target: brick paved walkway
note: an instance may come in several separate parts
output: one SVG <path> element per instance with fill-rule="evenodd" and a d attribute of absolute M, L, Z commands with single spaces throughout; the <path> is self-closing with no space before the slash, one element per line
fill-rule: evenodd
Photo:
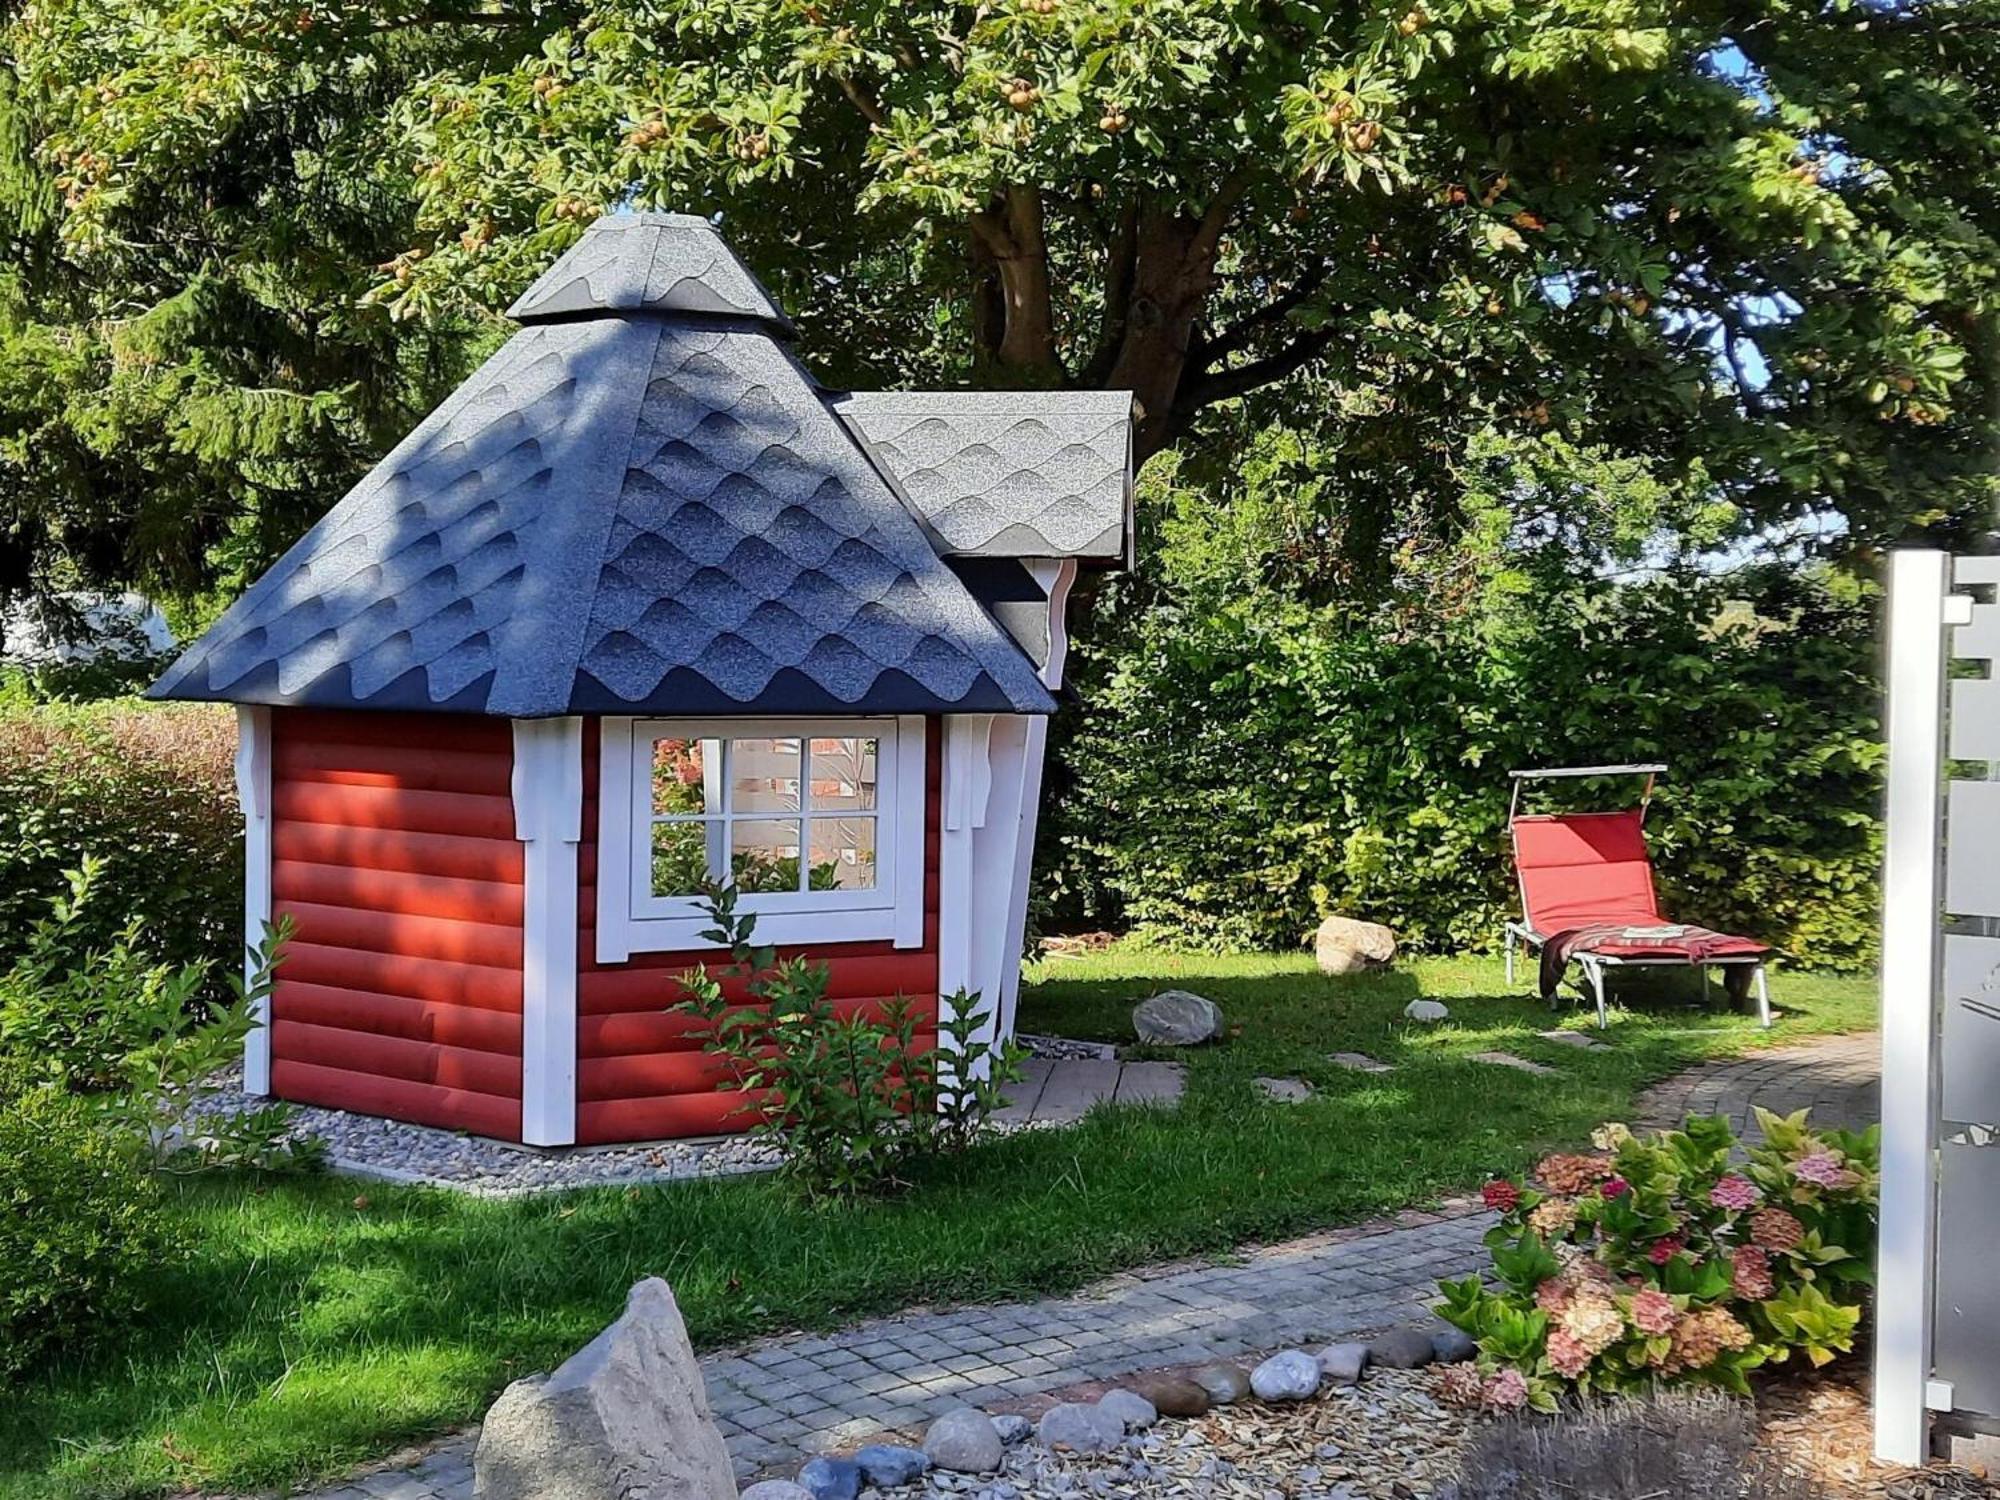
<path fill-rule="evenodd" d="M 1873 1033 L 1828 1038 L 1755 1053 L 1691 1070 L 1654 1087 L 1641 1097 L 1637 1124 L 1660 1126 L 1676 1123 L 1691 1114 L 1728 1116 L 1739 1137 L 1759 1138 L 1751 1110 L 1754 1104 L 1784 1115 L 1810 1107 L 1814 1125 L 1858 1130 L 1879 1121 L 1879 1037 Z"/>
<path fill-rule="evenodd" d="M 794 1462 L 804 1453 L 847 1444 L 877 1430 L 913 1427 L 951 1406 L 1016 1404 L 1082 1383 L 1154 1368 L 1376 1331 L 1420 1315 L 1441 1276 L 1463 1276 L 1484 1263 L 1480 1238 L 1489 1219 L 1473 1203 L 1460 1203 L 1435 1214 L 1415 1213 L 1243 1253 L 1225 1263 L 1181 1264 L 1130 1271 L 1073 1296 L 1026 1303 L 968 1306 L 869 1320 L 828 1336 L 791 1335 L 708 1356 L 702 1362 L 713 1406 L 741 1475 Z M 1639 1123 L 1663 1124 L 1692 1112 L 1726 1114 L 1744 1128 L 1753 1102 L 1784 1112 L 1811 1105 L 1817 1124 L 1858 1127 L 1876 1119 L 1877 1040 L 1871 1036 L 1826 1039 L 1708 1065 L 1661 1084 L 1643 1096 Z M 311 1500 L 470 1500 L 472 1436 L 462 1435 L 318 1495 Z"/>

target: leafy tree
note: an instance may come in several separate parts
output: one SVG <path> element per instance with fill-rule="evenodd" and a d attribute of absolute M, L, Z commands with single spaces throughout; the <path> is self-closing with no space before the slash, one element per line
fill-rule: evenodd
<path fill-rule="evenodd" d="M 429 392 L 436 358 L 605 210 L 626 203 L 712 212 L 805 321 L 809 356 L 839 381 L 977 379 L 1134 389 L 1148 455 L 1246 397 L 1251 421 L 1340 427 L 1323 454 L 1328 496 L 1362 554 L 1464 524 L 1458 457 L 1472 431 L 1552 432 L 1707 479 L 1746 531 L 1835 513 L 1854 547 L 1981 515 L 1990 500 L 1994 131 L 1998 0 L 999 0 L 569 0 L 505 7 L 460 1 L 36 0 L 7 25 L 10 203 L 34 201 L 25 343 L 40 370 L 131 320 L 171 322 L 179 338 L 42 377 L 64 400 L 27 400 L 82 477 L 64 515 L 155 505 L 213 537 L 239 512 L 296 520 Z M 125 400 L 73 394 L 107 370 L 140 387 Z"/>

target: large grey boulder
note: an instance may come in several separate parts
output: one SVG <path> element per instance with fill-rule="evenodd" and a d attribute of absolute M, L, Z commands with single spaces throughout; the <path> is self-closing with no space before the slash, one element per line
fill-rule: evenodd
<path fill-rule="evenodd" d="M 993 1422 L 984 1412 L 967 1407 L 947 1411 L 933 1422 L 923 1440 L 922 1451 L 934 1467 L 955 1472 L 973 1474 L 988 1473 L 998 1469 L 1002 1461 L 1003 1440 Z"/>
<path fill-rule="evenodd" d="M 1194 993 L 1182 990 L 1166 990 L 1139 1003 L 1132 1012 L 1134 1029 L 1141 1043 L 1170 1046 L 1195 1046 L 1221 1037 L 1224 1029 L 1224 1015 L 1215 1003 Z"/>
<path fill-rule="evenodd" d="M 632 1287 L 624 1313 L 552 1374 L 514 1382 L 504 1390 L 485 1417 L 474 1459 L 476 1500 L 737 1500 L 731 1460 L 711 1414 L 702 1377 L 672 1293 L 664 1281 L 651 1277 Z"/>
<path fill-rule="evenodd" d="M 1313 937 L 1316 964 L 1323 974 L 1349 974 L 1385 967 L 1393 961 L 1398 949 L 1393 932 L 1386 926 L 1339 916 L 1329 916 L 1320 923 Z"/>

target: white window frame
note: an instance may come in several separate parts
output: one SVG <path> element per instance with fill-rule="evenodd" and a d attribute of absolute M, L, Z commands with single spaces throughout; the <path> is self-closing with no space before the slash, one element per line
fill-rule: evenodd
<path fill-rule="evenodd" d="M 916 715 L 837 718 L 604 718 L 600 759 L 596 939 L 598 962 L 621 963 L 635 953 L 716 949 L 719 945 L 701 935 L 713 925 L 697 899 L 659 898 L 650 891 L 651 826 L 650 748 L 658 739 L 831 738 L 873 737 L 878 741 L 876 883 L 873 889 L 743 894 L 737 910 L 757 914 L 756 940 L 780 946 L 889 940 L 908 949 L 922 946 L 925 837 L 925 720 Z M 802 845 L 809 844 L 808 809 L 799 811 Z"/>

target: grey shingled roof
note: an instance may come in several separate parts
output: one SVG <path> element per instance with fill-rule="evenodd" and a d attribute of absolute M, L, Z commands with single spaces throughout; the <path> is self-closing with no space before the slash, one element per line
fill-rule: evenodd
<path fill-rule="evenodd" d="M 939 553 L 970 525 L 974 507 L 917 513 L 890 481 L 892 445 L 855 436 L 876 398 L 828 397 L 779 342 L 788 329 L 775 303 L 704 221 L 672 213 L 602 219 L 513 306 L 526 325 L 322 518 L 151 689 L 153 698 L 502 714 L 841 714 L 845 712 L 1049 712 L 1055 706 L 1028 655 Z M 1084 453 L 1118 467 L 1118 539 L 1130 493 L 1130 399 L 1095 395 L 1054 398 L 923 396 L 915 404 L 968 432 L 985 431 L 1005 474 L 1046 465 L 1062 498 L 1032 507 L 1017 481 L 979 493 L 1016 509 L 985 546 L 1038 525 L 1030 556 L 1048 556 L 1068 525 L 1093 531 L 1086 544 L 1100 549 L 1107 479 L 1085 471 Z M 964 443 L 939 461 L 953 474 L 976 474 L 986 459 Z M 1013 412 L 1002 428 L 969 426 L 976 409 Z M 923 438 L 903 427 L 899 457 Z"/>
<path fill-rule="evenodd" d="M 508 308 L 508 316 L 521 322 L 606 312 L 674 312 L 763 319 L 790 333 L 791 324 L 766 290 L 707 221 L 687 214 L 632 213 L 603 216 Z"/>
<path fill-rule="evenodd" d="M 935 533 L 946 556 L 1080 558 L 1129 565 L 1132 540 L 1132 398 L 1128 392 L 865 392 L 837 397 L 836 409 Z"/>

